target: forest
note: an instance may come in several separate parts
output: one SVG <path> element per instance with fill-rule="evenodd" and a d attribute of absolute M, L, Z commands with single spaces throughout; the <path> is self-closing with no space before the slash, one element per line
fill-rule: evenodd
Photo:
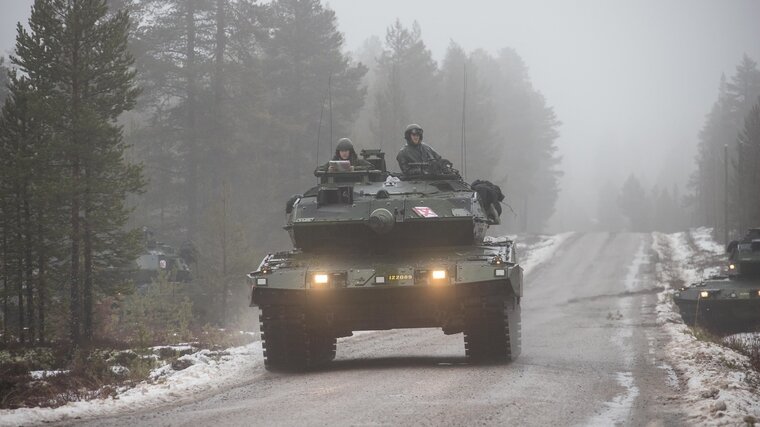
<path fill-rule="evenodd" d="M 314 184 L 313 169 L 331 156 L 336 140 L 347 136 L 360 148 L 382 148 L 392 160 L 403 143 L 403 128 L 417 122 L 425 128 L 425 141 L 454 163 L 466 180 L 489 179 L 503 188 L 512 209 L 504 222 L 508 232 L 540 231 L 553 212 L 561 174 L 556 147 L 561 122 L 530 80 L 527 66 L 516 51 L 506 46 L 495 55 L 482 50 L 467 52 L 453 41 L 439 64 L 426 46 L 418 23 L 389 22 L 384 39 L 372 37 L 356 52 L 348 52 L 334 12 L 317 0 L 278 0 L 264 3 L 251 0 L 37 0 L 27 26 L 19 24 L 14 52 L 2 65 L 4 100 L 0 129 L 0 282 L 2 286 L 2 342 L 32 344 L 65 341 L 79 346 L 101 338 L 135 340 L 140 322 L 161 325 L 181 337 L 207 325 L 229 326 L 249 323 L 244 276 L 266 252 L 290 247 L 282 228 L 284 201 Z M 146 234 L 179 249 L 193 270 L 193 281 L 171 289 L 169 302 L 137 292 L 127 273 L 145 247 Z"/>
<path fill-rule="evenodd" d="M 500 233 L 541 233 L 555 210 L 562 174 L 557 144 L 562 124 L 547 101 L 531 81 L 527 65 L 516 50 L 507 46 L 494 53 L 479 48 L 468 52 L 453 40 L 439 62 L 426 45 L 419 23 L 389 22 L 384 37 L 370 37 L 354 52 L 348 50 L 335 13 L 319 0 L 71 0 L 36 0 L 28 24 L 18 26 L 14 54 L 0 62 L 0 272 L 3 343 L 41 344 L 52 342 L 88 343 L 98 339 L 135 340 L 142 323 L 164 326 L 147 340 L 186 335 L 207 325 L 244 327 L 251 322 L 244 277 L 266 253 L 290 247 L 283 225 L 285 200 L 314 185 L 313 169 L 331 157 L 337 139 L 350 137 L 358 148 L 383 148 L 395 170 L 395 154 L 403 145 L 403 129 L 412 122 L 425 128 L 425 140 L 459 169 L 466 180 L 486 179 L 500 185 L 508 200 Z M 699 134 L 695 168 L 688 188 L 646 188 L 633 173 L 620 188 L 601 182 L 597 222 L 599 230 L 674 231 L 701 224 L 736 235 L 760 219 L 760 70 L 746 54 L 731 77 L 720 77 L 718 97 Z M 147 235 L 176 248 L 188 262 L 193 277 L 189 283 L 156 285 L 154 297 L 138 292 L 128 273 L 145 248 Z"/>

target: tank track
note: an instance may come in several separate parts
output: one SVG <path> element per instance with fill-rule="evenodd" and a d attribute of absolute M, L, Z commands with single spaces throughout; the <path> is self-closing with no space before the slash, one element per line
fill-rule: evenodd
<path fill-rule="evenodd" d="M 333 360 L 336 354 L 336 338 L 327 327 L 326 322 L 314 322 L 303 310 L 299 310 L 292 307 L 268 306 L 262 306 L 259 319 L 261 328 L 265 367 L 269 371 L 302 371 L 312 369 Z M 314 327 L 318 325 L 323 328 Z"/>
<path fill-rule="evenodd" d="M 513 361 L 518 357 L 521 351 L 521 324 L 519 299 L 515 297 L 507 300 L 503 300 L 496 304 L 483 302 L 479 304 L 466 307 L 464 336 L 465 352 L 468 359 L 474 363 L 504 363 Z"/>

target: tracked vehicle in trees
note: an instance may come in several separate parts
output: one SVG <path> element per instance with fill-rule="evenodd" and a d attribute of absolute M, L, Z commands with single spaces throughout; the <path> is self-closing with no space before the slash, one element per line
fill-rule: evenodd
<path fill-rule="evenodd" d="M 318 185 L 288 201 L 286 228 L 295 249 L 268 254 L 248 276 L 251 287 L 251 304 L 260 307 L 260 320 L 266 368 L 270 370 L 305 370 L 329 362 L 336 356 L 336 338 L 352 335 L 353 331 L 440 327 L 445 334 L 463 333 L 465 356 L 472 362 L 508 362 L 520 355 L 520 302 L 523 291 L 522 268 L 518 265 L 513 241 L 486 237 L 488 226 L 499 221 L 488 188 L 468 185 L 447 160 L 419 164 L 420 175 L 405 176 L 387 171 L 383 151 L 363 150 L 361 156 L 373 165 L 371 170 L 353 171 L 347 165 L 335 164 L 326 171 L 317 171 Z"/>
<path fill-rule="evenodd" d="M 748 332 L 760 330 L 760 228 L 749 229 L 741 240 L 730 242 L 727 248 L 728 255 L 727 274 L 723 276 L 716 276 L 680 289 L 674 293 L 674 299 L 685 323 L 691 326 L 699 326 L 719 332 Z"/>

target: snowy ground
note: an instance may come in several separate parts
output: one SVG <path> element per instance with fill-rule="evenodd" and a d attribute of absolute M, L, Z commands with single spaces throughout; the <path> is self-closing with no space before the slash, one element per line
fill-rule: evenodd
<path fill-rule="evenodd" d="M 712 240 L 708 229 L 698 229 L 688 233 L 654 234 L 652 249 L 656 254 L 657 276 L 665 290 L 659 295 L 658 322 L 671 338 L 666 350 L 673 368 L 672 381 L 680 384 L 683 390 L 682 404 L 690 422 L 695 424 L 724 425 L 744 424 L 748 416 L 760 420 L 760 375 L 752 370 L 746 357 L 715 343 L 697 340 L 690 329 L 683 324 L 672 299 L 674 289 L 720 272 L 723 248 Z M 115 398 L 73 403 L 57 408 L 26 408 L 14 410 L 0 410 L 0 426 L 24 425 L 90 418 L 95 416 L 112 415 L 189 400 L 240 384 L 263 370 L 261 342 L 256 341 L 248 345 L 229 349 L 220 353 L 207 350 L 184 356 L 193 365 L 177 372 L 167 365 L 154 370 L 149 381 L 143 382 L 134 388 L 122 390 Z M 557 249 L 572 233 L 551 236 L 522 236 L 518 237 L 518 257 L 527 274 L 551 258 Z M 757 335 L 745 334 L 738 338 L 748 341 L 760 340 Z M 55 375 L 51 372 L 38 375 Z"/>
<path fill-rule="evenodd" d="M 193 364 L 184 370 L 174 371 L 169 364 L 158 368 L 151 373 L 151 380 L 142 383 L 134 388 L 121 390 L 116 398 L 79 402 L 73 402 L 58 408 L 24 408 L 13 410 L 0 410 L 0 426 L 14 426 L 46 423 L 65 420 L 74 420 L 106 415 L 114 415 L 134 410 L 138 408 L 150 408 L 196 398 L 200 395 L 234 386 L 251 377 L 251 372 L 263 369 L 263 355 L 260 341 L 256 341 L 248 345 L 229 349 L 222 353 L 205 350 L 179 358 Z M 529 245 L 521 244 L 518 247 L 520 263 L 527 272 L 548 260 L 556 249 L 572 233 L 567 233 L 554 236 L 532 236 Z M 372 332 L 355 333 L 355 336 Z M 45 374 L 39 373 L 40 378 Z"/>
<path fill-rule="evenodd" d="M 702 228 L 686 233 L 664 234 L 655 232 L 652 249 L 658 255 L 657 275 L 665 290 L 659 295 L 658 312 L 658 322 L 671 338 L 666 350 L 683 388 L 683 407 L 691 423 L 703 425 L 743 425 L 752 419 L 760 420 L 760 375 L 752 369 L 747 357 L 716 343 L 696 339 L 690 328 L 684 324 L 672 299 L 673 291 L 683 284 L 689 284 L 720 272 L 722 262 L 725 258 L 724 249 L 711 238 L 709 229 Z M 743 334 L 746 340 L 758 339 L 757 335 Z"/>

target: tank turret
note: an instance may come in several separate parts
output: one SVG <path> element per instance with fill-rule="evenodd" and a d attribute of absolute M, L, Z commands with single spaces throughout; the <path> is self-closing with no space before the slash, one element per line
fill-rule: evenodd
<path fill-rule="evenodd" d="M 461 178 L 455 169 L 439 170 L 434 174 L 409 177 L 395 176 L 381 169 L 347 172 L 334 172 L 318 171 L 319 185 L 313 188 L 295 201 L 286 226 L 294 246 L 306 252 L 329 250 L 365 250 L 380 253 L 403 248 L 472 245 L 482 243 L 489 221 L 476 193 Z M 372 157 L 382 156 L 382 152 L 370 152 Z M 384 165 L 384 160 L 375 164 Z"/>

